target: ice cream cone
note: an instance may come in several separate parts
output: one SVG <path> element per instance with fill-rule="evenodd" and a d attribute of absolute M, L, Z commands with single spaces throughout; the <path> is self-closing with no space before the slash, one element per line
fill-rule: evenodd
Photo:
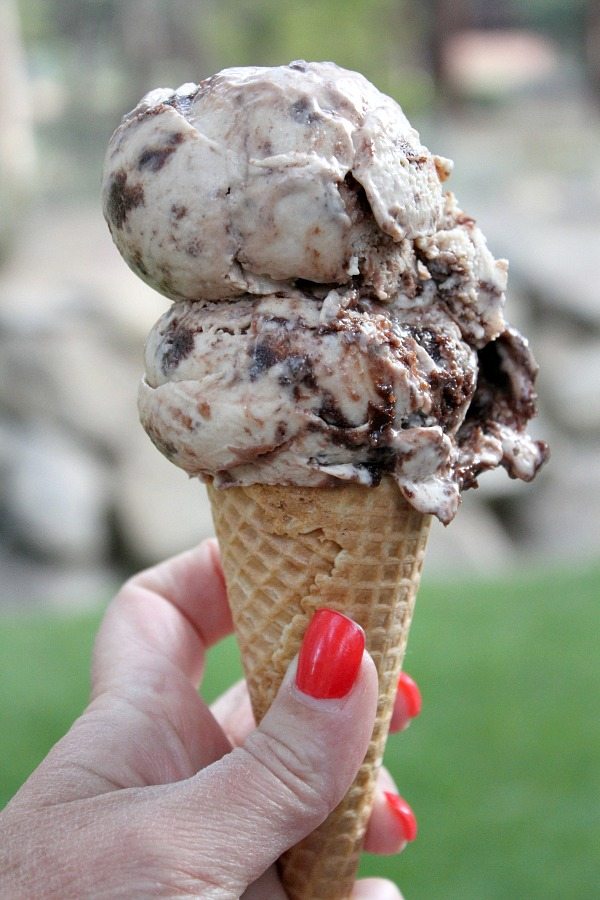
<path fill-rule="evenodd" d="M 376 488 L 351 484 L 322 488 L 257 485 L 220 490 L 208 485 L 216 532 L 220 543 L 231 608 L 255 716 L 259 722 L 275 696 L 286 669 L 297 652 L 307 626 L 316 608 L 327 607 L 346 613 L 365 629 L 368 649 L 378 669 L 380 694 L 376 722 L 367 755 L 346 797 L 318 829 L 280 859 L 281 878 L 291 900 L 339 900 L 350 897 L 371 805 L 376 776 L 380 767 L 421 572 L 431 517 L 417 512 L 403 500 L 396 484 L 388 477 Z"/>

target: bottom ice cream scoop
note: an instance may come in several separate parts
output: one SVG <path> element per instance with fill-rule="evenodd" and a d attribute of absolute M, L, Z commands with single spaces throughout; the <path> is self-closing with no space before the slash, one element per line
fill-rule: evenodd
<path fill-rule="evenodd" d="M 173 305 L 152 330 L 146 349 L 146 376 L 140 387 L 139 404 L 142 423 L 159 450 L 191 475 L 210 478 L 220 487 L 254 483 L 320 486 L 346 480 L 374 486 L 387 473 L 395 479 L 404 497 L 420 512 L 433 513 L 447 524 L 456 513 L 461 488 L 475 484 L 478 472 L 503 463 L 514 476 L 530 479 L 544 459 L 544 450 L 525 434 L 524 427 L 532 412 L 535 366 L 522 338 L 508 331 L 478 354 L 463 339 L 455 322 L 438 308 L 407 310 L 359 297 L 356 291 L 331 290 L 322 302 L 298 290 L 288 296 L 245 297 L 235 301 L 199 304 L 186 301 Z M 486 363 L 478 385 L 479 357 Z"/>

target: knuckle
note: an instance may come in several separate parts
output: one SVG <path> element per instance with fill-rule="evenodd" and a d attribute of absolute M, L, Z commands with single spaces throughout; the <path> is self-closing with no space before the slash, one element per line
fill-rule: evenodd
<path fill-rule="evenodd" d="M 335 789 L 317 762 L 320 755 L 315 745 L 311 747 L 308 739 L 304 740 L 301 750 L 282 736 L 261 728 L 254 732 L 246 742 L 243 749 L 260 767 L 267 781 L 267 790 L 295 816 L 301 815 L 304 820 L 314 822 L 315 827 L 323 821 L 336 803 Z"/>

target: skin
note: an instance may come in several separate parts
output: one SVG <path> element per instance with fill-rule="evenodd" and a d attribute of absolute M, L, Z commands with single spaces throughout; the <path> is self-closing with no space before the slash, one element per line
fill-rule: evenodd
<path fill-rule="evenodd" d="M 95 644 L 91 703 L 0 815 L 0 897 L 95 898 L 191 896 L 222 900 L 240 897 L 286 900 L 273 864 L 280 854 L 316 827 L 337 804 L 354 777 L 367 746 L 376 706 L 376 673 L 371 659 L 365 652 L 357 680 L 349 694 L 341 700 L 314 700 L 294 687 L 294 662 L 272 707 L 259 728 L 255 727 L 244 683 L 236 684 L 209 709 L 197 692 L 202 676 L 206 649 L 233 630 L 216 543 L 208 540 L 197 548 L 133 577 L 125 584 L 107 610 Z M 396 789 L 388 773 L 382 773 L 365 847 L 375 853 L 394 853 L 405 845 L 401 827 L 382 794 Z M 357 883 L 353 900 L 399 900 L 398 888 L 383 879 L 366 879 Z M 393 719 L 395 731 L 408 725 L 407 711 L 399 695 Z"/>

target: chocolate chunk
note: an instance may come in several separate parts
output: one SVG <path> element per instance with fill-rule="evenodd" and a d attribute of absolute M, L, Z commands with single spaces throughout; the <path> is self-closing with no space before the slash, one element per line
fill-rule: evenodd
<path fill-rule="evenodd" d="M 275 365 L 287 359 L 289 351 L 289 344 L 285 336 L 274 335 L 266 335 L 261 339 L 256 342 L 251 351 L 252 361 L 249 371 L 249 376 L 251 381 L 255 381 L 258 377 Z"/>
<path fill-rule="evenodd" d="M 351 172 L 348 172 L 344 179 L 344 184 L 350 191 L 354 197 L 355 202 L 359 210 L 367 217 L 372 217 L 372 210 L 365 190 L 361 184 L 357 181 Z M 346 206 L 348 207 L 347 199 L 342 195 Z"/>
<path fill-rule="evenodd" d="M 447 349 L 447 339 L 441 334 L 437 334 L 430 329 L 415 325 L 406 325 L 405 328 L 414 339 L 427 353 L 436 364 L 441 362 L 442 357 L 441 348 Z"/>
<path fill-rule="evenodd" d="M 311 361 L 307 356 L 297 356 L 289 356 L 285 363 L 284 370 L 279 378 L 279 383 L 283 386 L 292 384 L 297 386 L 303 384 L 315 388 L 316 384 Z"/>
<path fill-rule="evenodd" d="M 379 485 L 384 474 L 392 472 L 395 468 L 396 456 L 395 451 L 388 447 L 381 447 L 370 452 L 368 460 L 357 464 L 361 468 L 369 473 L 372 487 Z"/>
<path fill-rule="evenodd" d="M 290 108 L 290 114 L 294 120 L 302 124 L 312 125 L 321 118 L 320 114 L 312 107 L 308 98 L 301 98 L 292 104 Z"/>
<path fill-rule="evenodd" d="M 394 423 L 395 411 L 393 403 L 380 406 L 369 401 L 367 409 L 368 409 L 369 440 L 372 446 L 376 447 L 381 444 L 387 443 L 390 429 Z"/>
<path fill-rule="evenodd" d="M 537 396 L 534 387 L 537 371 L 537 367 L 526 342 L 516 330 L 508 328 L 497 339 L 484 347 L 478 354 L 480 378 L 477 389 L 486 395 L 490 393 L 495 404 L 499 404 L 506 409 L 503 416 L 493 415 L 501 421 L 517 422 L 519 428 L 524 429 L 527 423 L 537 412 L 536 404 Z"/>
<path fill-rule="evenodd" d="M 141 183 L 129 184 L 126 171 L 122 169 L 115 173 L 110 185 L 107 206 L 107 216 L 110 222 L 118 229 L 123 228 L 129 213 L 133 209 L 144 204 L 144 191 Z"/>
<path fill-rule="evenodd" d="M 175 132 L 168 136 L 167 142 L 163 146 L 157 147 L 147 148 L 139 155 L 137 167 L 139 171 L 148 170 L 152 172 L 158 172 L 165 164 L 178 147 L 184 140 L 184 135 L 180 132 Z"/>
<path fill-rule="evenodd" d="M 197 404 L 197 409 L 201 416 L 206 420 L 210 420 L 212 416 L 212 412 L 211 405 L 208 401 L 200 399 Z"/>
<path fill-rule="evenodd" d="M 354 429 L 353 425 L 343 414 L 335 401 L 333 396 L 328 392 L 324 391 L 322 403 L 318 413 L 319 417 L 328 424 L 340 429 Z"/>
<path fill-rule="evenodd" d="M 194 349 L 195 339 L 194 332 L 188 328 L 179 325 L 176 318 L 171 324 L 171 328 L 165 336 L 165 348 L 162 358 L 162 371 L 167 374 L 178 366 L 180 362 L 188 357 Z"/>

